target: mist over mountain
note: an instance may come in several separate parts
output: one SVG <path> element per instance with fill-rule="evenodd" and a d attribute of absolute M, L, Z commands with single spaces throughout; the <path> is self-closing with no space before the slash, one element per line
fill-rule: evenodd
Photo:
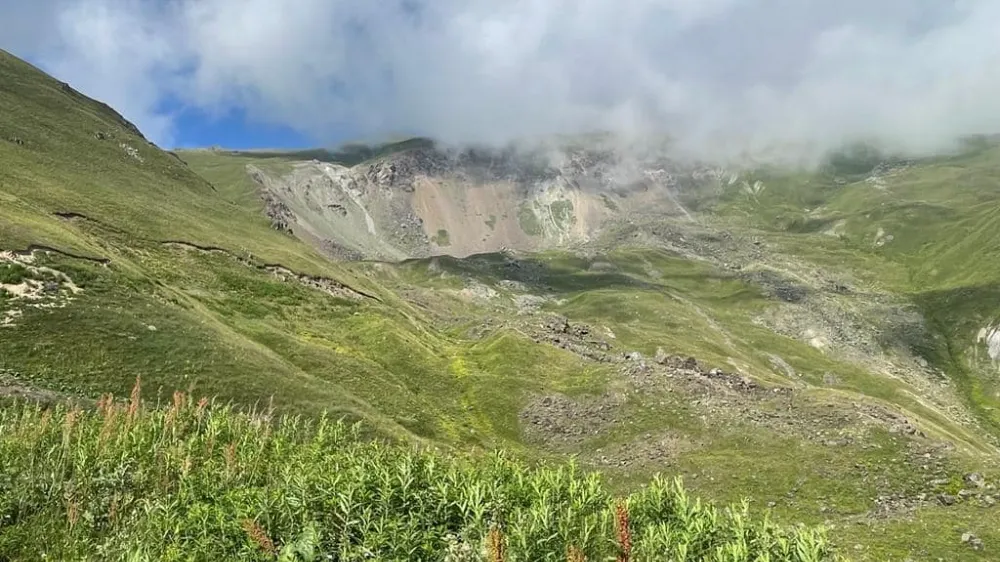
<path fill-rule="evenodd" d="M 0 560 L 154 559 L 755 560 L 983 560 L 1000 545 L 1000 172 L 994 30 L 999 9 L 986 2 L 804 2 L 756 0 L 508 3 L 214 0 L 0 0 L 0 506 Z M 358 423 L 349 435 L 326 419 Z"/>
<path fill-rule="evenodd" d="M 825 2 L 782 0 L 637 0 L 624 5 L 609 0 L 415 1 L 296 0 L 288 2 L 217 0 L 179 1 L 42 0 L 0 3 L 0 20 L 19 22 L 0 31 L 0 43 L 91 95 L 107 100 L 163 146 L 177 139 L 179 115 L 195 109 L 217 117 L 244 111 L 249 121 L 289 126 L 321 145 L 398 133 L 423 135 L 449 143 L 503 144 L 514 139 L 605 130 L 630 138 L 666 135 L 691 155 L 714 160 L 759 159 L 812 163 L 829 148 L 860 140 L 873 141 L 915 155 L 949 150 L 958 136 L 1000 131 L 1000 44 L 993 38 L 1000 21 L 1000 4 L 987 0 L 951 2 L 898 0 Z"/>

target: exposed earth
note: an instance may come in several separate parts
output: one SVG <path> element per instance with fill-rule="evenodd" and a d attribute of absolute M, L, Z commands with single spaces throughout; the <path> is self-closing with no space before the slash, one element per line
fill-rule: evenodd
<path fill-rule="evenodd" d="M 151 400 L 181 389 L 231 402 L 308 416 L 327 414 L 362 422 L 374 435 L 468 453 L 500 448 L 536 462 L 574 459 L 624 490 L 640 486 L 656 473 L 677 474 L 705 501 L 749 501 L 782 522 L 828 525 L 839 550 L 857 560 L 989 560 L 1000 549 L 1000 377 L 1000 165 L 1000 142 L 972 138 L 956 153 L 915 160 L 856 148 L 834 153 L 818 168 L 727 167 L 678 159 L 661 143 L 634 144 L 599 135 L 507 148 L 446 147 L 425 139 L 302 152 L 162 151 L 110 108 L 0 51 L 0 398 L 90 404 L 105 393 L 127 394 L 138 377 Z"/>
<path fill-rule="evenodd" d="M 317 160 L 295 163 L 284 173 L 272 175 L 249 163 L 246 171 L 258 185 L 273 225 L 326 249 L 336 258 L 401 259 L 446 254 L 461 257 L 505 249 L 532 250 L 565 246 L 593 240 L 611 223 L 646 215 L 690 216 L 675 196 L 677 188 L 715 184 L 724 170 L 682 167 L 661 157 L 638 160 L 618 152 L 615 147 L 541 147 L 522 150 L 446 149 L 425 141 L 415 147 L 351 167 Z"/>

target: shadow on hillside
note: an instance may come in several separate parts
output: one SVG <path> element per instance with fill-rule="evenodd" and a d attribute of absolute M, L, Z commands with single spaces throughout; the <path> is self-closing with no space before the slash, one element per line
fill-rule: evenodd
<path fill-rule="evenodd" d="M 911 299 L 920 309 L 927 321 L 930 329 L 948 339 L 948 348 L 960 351 L 966 349 L 982 329 L 995 325 L 1000 307 L 1000 283 L 987 284 L 921 292 L 914 295 Z M 940 355 L 925 358 L 943 363 L 960 363 L 960 357 L 946 357 L 947 351 L 943 344 L 937 346 Z"/>
<path fill-rule="evenodd" d="M 981 331 L 996 325 L 1000 310 L 1000 282 L 942 290 L 927 291 L 913 296 L 913 300 L 920 308 L 932 333 L 932 337 L 926 346 L 919 349 L 923 358 L 946 373 L 957 386 L 965 399 L 966 404 L 994 433 L 1000 431 L 1000 419 L 996 413 L 1000 403 L 995 392 L 996 388 L 995 372 L 987 353 L 986 342 L 978 341 Z"/>
<path fill-rule="evenodd" d="M 793 214 L 780 222 L 780 230 L 797 234 L 815 234 L 835 229 L 839 221 L 856 221 L 862 224 L 876 224 L 880 221 L 891 220 L 909 221 L 914 223 L 956 221 L 961 218 L 959 212 L 948 206 L 920 201 L 886 203 L 876 207 L 818 217 L 811 216 L 805 213 Z"/>
<path fill-rule="evenodd" d="M 225 152 L 229 155 L 251 159 L 276 158 L 282 158 L 301 161 L 312 160 L 351 167 L 369 160 L 409 150 L 433 147 L 433 142 L 428 139 L 417 138 L 404 141 L 372 145 L 360 144 L 348 144 L 332 150 L 324 148 L 282 151 L 272 151 L 262 150 Z"/>
<path fill-rule="evenodd" d="M 645 280 L 620 265 L 599 257 L 592 259 L 573 256 L 561 256 L 549 259 L 533 256 L 512 256 L 497 252 L 491 252 L 459 258 L 446 255 L 402 261 L 399 265 L 414 267 L 427 267 L 428 271 L 447 273 L 464 278 L 474 279 L 485 284 L 492 284 L 498 281 L 511 281 L 519 283 L 533 293 L 569 293 L 613 289 L 664 290 L 664 285 Z M 709 279 L 732 280 L 733 276 L 708 271 L 690 272 L 677 271 L 670 274 L 669 279 L 673 281 L 687 280 L 701 284 Z"/>

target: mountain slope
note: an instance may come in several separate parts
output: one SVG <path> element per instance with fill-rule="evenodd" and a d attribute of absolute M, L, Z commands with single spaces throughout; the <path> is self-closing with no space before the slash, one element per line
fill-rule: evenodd
<path fill-rule="evenodd" d="M 37 303 L 27 298 L 5 298 L 2 367 L 12 372 L 21 385 L 96 396 L 99 392 L 127 393 L 138 375 L 149 393 L 193 387 L 195 392 L 251 403 L 273 397 L 277 408 L 316 413 L 324 408 L 373 421 L 379 428 L 399 436 L 491 443 L 498 431 L 491 424 L 511 425 L 517 408 L 496 420 L 477 412 L 468 413 L 459 398 L 464 391 L 481 391 L 486 381 L 454 387 L 448 368 L 455 356 L 474 346 L 432 328 L 422 312 L 363 275 L 331 262 L 305 244 L 270 228 L 266 218 L 240 200 L 240 194 L 218 189 L 194 173 L 179 159 L 148 144 L 112 112 L 70 91 L 23 62 L 3 54 L 1 95 L 4 140 L 0 145 L 3 244 L 10 267 L 51 267 L 66 273 L 83 291 L 47 296 Z M 507 381 L 510 386 L 545 389 L 554 384 L 571 388 L 568 376 L 598 370 L 554 349 L 536 346 L 528 369 Z M 476 435 L 454 429 L 474 422 L 489 425 Z M 513 333 L 499 345 L 528 344 L 525 337 Z M 579 385 L 600 385 L 586 377 Z"/>
<path fill-rule="evenodd" d="M 364 160 L 346 158 L 342 161 L 299 161 L 296 154 L 267 153 L 268 159 L 282 158 L 287 165 L 263 170 L 248 159 L 256 153 L 228 153 L 220 151 L 185 151 L 182 157 L 206 174 L 219 173 L 218 180 L 246 168 L 267 203 L 267 212 L 276 228 L 294 234 L 337 258 L 405 259 L 445 253 L 459 257 L 511 248 L 535 250 L 589 241 L 610 224 L 646 214 L 689 216 L 671 189 L 658 189 L 664 185 L 676 188 L 681 180 L 689 187 L 715 183 L 719 170 L 670 161 L 655 153 L 640 158 L 624 157 L 616 146 L 557 144 L 523 149 L 445 148 L 426 141 L 410 141 L 384 146 Z"/>
<path fill-rule="evenodd" d="M 600 168 L 592 162 L 555 178 L 559 197 L 550 200 L 530 174 L 519 183 L 483 174 L 483 157 L 448 164 L 415 189 L 367 179 L 357 198 L 376 226 L 373 237 L 363 214 L 347 226 L 325 224 L 333 209 L 321 208 L 287 234 L 269 206 L 291 172 L 305 175 L 281 201 L 309 210 L 304 188 L 323 165 L 283 153 L 164 152 L 149 144 L 120 117 L 7 54 L 0 54 L 0 281 L 8 292 L 0 301 L 0 393 L 47 397 L 71 395 L 93 400 L 106 391 L 125 395 L 139 375 L 147 399 L 181 388 L 246 404 L 270 400 L 278 410 L 312 415 L 324 410 L 358 419 L 384 435 L 460 449 L 503 447 L 530 460 L 578 455 L 587 469 L 603 471 L 618 489 L 630 489 L 659 471 L 685 476 L 688 486 L 707 499 L 730 501 L 746 496 L 784 521 L 835 525 L 830 537 L 857 559 L 974 559 L 981 554 L 959 540 L 966 530 L 995 545 L 995 454 L 995 439 L 951 384 L 947 367 L 900 344 L 909 333 L 937 342 L 910 293 L 900 289 L 907 265 L 825 235 L 775 228 L 754 205 L 781 187 L 776 180 L 754 193 L 755 178 L 687 169 L 682 191 L 658 191 L 658 178 L 642 184 L 609 179 L 610 190 L 578 180 Z M 507 204 L 508 218 L 527 201 L 536 220 L 544 208 L 583 229 L 563 238 L 551 224 L 532 237 L 519 216 L 509 234 L 476 246 L 492 205 Z M 424 224 L 414 247 L 381 235 L 398 199 L 414 210 L 414 193 L 431 186 L 440 223 Z M 366 150 L 334 171 L 358 182 L 375 165 L 391 170 L 429 149 L 422 143 Z M 325 253 L 362 253 L 366 247 L 406 260 L 333 262 L 324 255 L 323 228 L 357 240 Z M 350 192 L 328 183 L 314 199 L 346 207 Z M 581 210 L 600 206 L 602 219 L 590 223 Z M 494 190 L 481 208 L 473 204 L 482 188 Z M 560 205 L 572 192 L 572 215 L 559 213 Z M 767 209 L 796 207 L 780 196 Z M 814 196 L 788 183 L 788 196 Z M 712 209 L 685 214 L 676 204 Z"/>
<path fill-rule="evenodd" d="M 722 205 L 721 213 L 739 222 L 777 234 L 786 242 L 781 251 L 793 252 L 813 260 L 833 260 L 832 252 L 816 251 L 837 248 L 837 266 L 865 272 L 871 283 L 908 300 L 918 309 L 928 329 L 926 335 L 907 342 L 913 353 L 934 365 L 960 388 L 965 404 L 995 433 L 1000 426 L 996 411 L 1000 397 L 995 375 L 1000 356 L 990 344 L 1000 307 L 997 290 L 1000 275 L 995 258 L 1000 252 L 1000 239 L 996 238 L 999 199 L 996 182 L 1000 181 L 1000 147 L 992 140 L 971 141 L 957 154 L 878 167 L 853 178 L 831 174 L 813 178 L 805 184 L 802 177 L 776 177 L 771 190 L 753 201 L 735 196 Z M 811 199 L 807 205 L 797 204 L 804 198 Z"/>
<path fill-rule="evenodd" d="M 762 495 L 791 474 L 788 455 L 789 417 L 803 419 L 825 447 L 855 432 L 817 414 L 819 404 L 847 420 L 851 402 L 867 396 L 892 409 L 902 407 L 909 422 L 947 442 L 987 454 L 969 462 L 979 470 L 994 464 L 996 436 L 968 397 L 960 369 L 934 352 L 949 345 L 947 336 L 908 280 L 907 264 L 885 257 L 875 239 L 862 247 L 843 236 L 801 226 L 796 213 L 809 213 L 833 194 L 847 194 L 853 188 L 835 175 L 716 171 L 713 182 L 696 177 L 705 171 L 694 169 L 693 180 L 669 199 L 700 206 L 703 211 L 671 219 L 669 209 L 653 206 L 605 224 L 590 240 L 551 241 L 558 250 L 535 255 L 478 254 L 457 261 L 446 257 L 409 261 L 404 268 L 369 267 L 370 274 L 391 286 L 396 275 L 398 289 L 444 322 L 466 317 L 471 334 L 489 333 L 499 326 L 477 326 L 483 314 L 495 318 L 507 306 L 510 314 L 525 315 L 537 298 L 541 307 L 584 323 L 532 335 L 586 356 L 601 358 L 605 342 L 652 357 L 660 347 L 759 379 L 798 389 L 780 408 L 702 395 L 663 402 L 655 384 L 635 376 L 654 362 L 621 368 L 646 399 L 636 400 L 627 416 L 637 428 L 613 432 L 574 408 L 615 408 L 615 399 L 594 402 L 529 404 L 521 423 L 548 425 L 547 448 L 589 455 L 600 449 L 600 463 L 625 464 L 630 479 L 653 467 L 673 466 L 698 473 L 711 465 L 711 480 L 728 482 L 727 490 L 755 490 Z M 932 474 L 940 449 L 910 445 L 864 467 L 896 463 L 902 455 L 910 467 L 874 479 L 882 483 L 856 505 L 872 502 L 891 513 L 880 532 L 922 543 L 905 529 L 918 521 L 934 519 L 938 500 L 925 484 L 957 481 Z M 264 194 L 257 204 L 265 208 L 267 186 L 246 178 L 263 169 L 239 154 L 185 152 L 181 156 L 212 177 L 208 164 Z M 847 499 L 851 485 L 823 495 L 817 481 L 800 475 L 796 485 L 785 479 L 793 496 Z M 765 482 L 731 478 L 752 465 L 772 474 Z M 692 404 L 711 422 L 697 430 L 683 420 Z M 934 178 L 941 163 L 931 160 L 913 168 L 916 177 Z M 791 465 L 831 462 L 821 451 L 810 450 Z M 863 165 L 858 189 L 877 183 L 882 176 Z M 279 177 L 295 167 L 316 166 L 290 158 L 272 176 Z M 605 436 L 591 440 L 572 436 L 576 425 Z M 858 466 L 856 452 L 837 450 L 838 461 Z M 739 442 L 721 437 L 735 430 L 760 436 Z M 690 448 L 698 434 L 714 436 L 710 445 Z M 833 480 L 854 481 L 859 475 L 835 469 Z M 873 446 L 872 435 L 854 441 L 864 452 Z M 891 552 L 917 553 L 915 549 L 872 551 L 872 560 Z M 790 502 L 795 513 L 810 500 L 800 497 Z M 923 475 L 924 485 L 911 480 L 910 469 Z M 893 495 L 900 485 L 921 491 Z M 460 166 L 444 174 L 470 174 Z M 397 155 L 389 155 L 381 165 L 392 166 Z M 971 173 L 988 179 L 988 168 Z M 214 176 L 221 186 L 227 182 L 223 174 Z M 698 489 L 712 495 L 716 485 Z M 449 290 L 461 299 L 445 298 Z M 913 432 L 905 426 L 891 431 Z"/>

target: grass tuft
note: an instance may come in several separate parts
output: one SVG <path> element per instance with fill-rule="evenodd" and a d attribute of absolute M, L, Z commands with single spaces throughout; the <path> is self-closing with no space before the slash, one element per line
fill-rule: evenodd
<path fill-rule="evenodd" d="M 15 263 L 0 263 L 0 284 L 18 285 L 31 278 L 31 272 L 23 265 Z"/>

